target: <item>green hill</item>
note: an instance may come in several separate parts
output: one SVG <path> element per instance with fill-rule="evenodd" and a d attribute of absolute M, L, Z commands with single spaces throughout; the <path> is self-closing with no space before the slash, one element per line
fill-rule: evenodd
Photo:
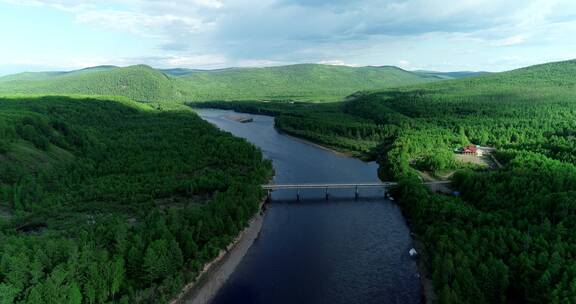
<path fill-rule="evenodd" d="M 562 87 L 576 84 L 576 78 L 573 76 L 576 69 L 576 60 L 556 62 L 531 66 L 510 71 L 498 73 L 490 73 L 471 78 L 463 78 L 455 80 L 443 82 L 438 85 L 433 84 L 424 86 L 417 86 L 424 88 L 442 88 L 446 91 L 446 88 L 461 90 L 477 89 L 489 87 L 493 91 L 509 88 L 514 89 L 522 87 L 542 88 L 549 87 Z"/>
<path fill-rule="evenodd" d="M 395 67 L 353 67 L 312 64 L 301 64 L 288 66 L 259 68 L 240 68 L 210 71 L 195 72 L 178 79 L 183 83 L 182 87 L 189 90 L 187 96 L 193 96 L 193 100 L 239 100 L 270 99 L 277 100 L 281 99 L 319 101 L 337 101 L 359 90 L 394 87 L 437 80 L 435 77 L 418 75 Z"/>
<path fill-rule="evenodd" d="M 263 160 L 259 150 L 245 141 L 221 131 L 191 112 L 156 111 L 143 104 L 124 100 L 105 100 L 52 96 L 42 97 L 0 98 L 0 303 L 166 303 L 181 291 L 182 286 L 194 280 L 199 271 L 234 239 L 257 211 L 263 194 L 260 185 L 268 180 L 272 173 L 271 163 Z"/>
<path fill-rule="evenodd" d="M 41 79 L 31 79 L 28 75 L 25 80 L 0 81 L 0 93 L 11 94 L 15 93 L 32 94 L 71 94 L 124 96 L 137 101 L 146 102 L 155 102 L 173 100 L 177 91 L 172 80 L 167 76 L 147 66 L 140 65 L 123 68 L 106 68 L 86 69 L 65 73 L 51 74 Z"/>
<path fill-rule="evenodd" d="M 237 68 L 214 70 L 196 70 L 182 69 L 156 70 L 144 65 L 140 65 L 121 68 L 110 66 L 104 66 L 69 72 L 21 73 L 0 78 L 0 94 L 67 94 L 112 95 L 124 96 L 142 102 L 165 103 L 181 103 L 190 101 L 237 100 L 272 99 L 277 100 L 337 101 L 359 90 L 394 87 L 438 80 L 437 77 L 416 74 L 393 67 L 351 67 L 310 64 L 263 68 Z"/>
<path fill-rule="evenodd" d="M 116 66 L 98 66 L 86 68 L 78 70 L 70 71 L 57 71 L 35 72 L 26 72 L 9 75 L 0 78 L 0 82 L 21 81 L 47 80 L 61 76 L 81 75 L 82 74 L 101 71 L 117 68 Z"/>
<path fill-rule="evenodd" d="M 66 72 L 55 71 L 53 72 L 26 72 L 0 77 L 0 83 L 4 82 L 8 82 L 15 81 L 13 82 L 21 81 L 25 81 L 44 80 L 61 75 L 66 74 Z"/>
<path fill-rule="evenodd" d="M 566 61 L 533 66 L 501 73 L 490 74 L 477 77 L 451 80 L 390 90 L 383 90 L 364 94 L 364 100 L 370 100 L 392 110 L 413 118 L 448 118 L 452 121 L 458 120 L 459 126 L 468 126 L 474 142 L 483 144 L 487 142 L 494 145 L 500 145 L 509 143 L 509 139 L 504 138 L 504 135 L 491 132 L 487 140 L 479 140 L 477 133 L 479 129 L 473 127 L 482 117 L 499 118 L 504 127 L 506 119 L 513 115 L 530 117 L 537 114 L 530 111 L 549 111 L 544 107 L 551 106 L 556 111 L 570 112 L 570 108 L 576 100 L 576 61 Z M 504 133 L 510 135 L 516 131 L 510 128 Z M 566 108 L 558 106 L 566 104 Z"/>

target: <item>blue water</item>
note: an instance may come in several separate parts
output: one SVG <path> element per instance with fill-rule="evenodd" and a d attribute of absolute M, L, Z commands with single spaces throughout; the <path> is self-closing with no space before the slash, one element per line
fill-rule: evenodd
<path fill-rule="evenodd" d="M 331 197 L 329 201 L 324 200 L 324 190 L 301 190 L 302 200 L 297 202 L 295 190 L 275 191 L 272 196 L 273 200 L 268 206 L 261 233 L 232 275 L 218 293 L 212 303 L 219 304 L 236 303 L 275 303 L 279 304 L 314 303 L 420 303 L 421 290 L 416 263 L 407 254 L 412 245 L 409 230 L 397 206 L 383 198 L 383 190 L 360 189 L 360 199 L 354 200 L 354 189 L 342 190 L 331 190 Z M 266 157 L 272 160 L 276 174 L 273 183 L 302 183 L 325 182 L 330 183 L 377 182 L 377 164 L 338 155 L 281 134 L 274 129 L 273 117 L 243 114 L 255 118 L 252 123 L 241 123 L 228 118 L 235 112 L 219 110 L 203 110 L 198 113 L 206 120 L 236 136 L 244 138 L 261 148 Z"/>

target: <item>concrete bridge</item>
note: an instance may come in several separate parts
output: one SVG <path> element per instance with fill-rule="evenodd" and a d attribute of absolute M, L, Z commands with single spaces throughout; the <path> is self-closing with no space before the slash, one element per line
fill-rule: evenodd
<path fill-rule="evenodd" d="M 262 185 L 262 188 L 268 192 L 268 197 L 270 200 L 272 191 L 277 190 L 291 189 L 295 189 L 297 193 L 297 200 L 300 200 L 301 197 L 300 192 L 301 189 L 323 189 L 325 193 L 325 198 L 329 200 L 329 189 L 353 189 L 356 200 L 359 198 L 359 190 L 362 188 L 381 188 L 385 190 L 390 187 L 398 184 L 395 182 L 371 182 L 369 183 L 317 183 L 295 184 L 270 184 Z M 436 182 L 427 182 L 422 183 L 430 187 L 436 185 L 449 184 L 451 181 L 440 181 Z"/>

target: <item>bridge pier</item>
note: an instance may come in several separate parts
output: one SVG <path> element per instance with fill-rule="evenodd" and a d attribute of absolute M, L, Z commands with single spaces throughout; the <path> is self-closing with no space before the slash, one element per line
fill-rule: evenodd
<path fill-rule="evenodd" d="M 325 189 L 325 200 L 329 200 L 329 194 L 327 186 Z"/>
<path fill-rule="evenodd" d="M 359 190 L 358 186 L 355 186 L 355 200 L 358 200 L 359 198 Z"/>
<path fill-rule="evenodd" d="M 300 193 L 300 188 L 297 188 L 297 201 L 300 201 L 301 198 Z"/>

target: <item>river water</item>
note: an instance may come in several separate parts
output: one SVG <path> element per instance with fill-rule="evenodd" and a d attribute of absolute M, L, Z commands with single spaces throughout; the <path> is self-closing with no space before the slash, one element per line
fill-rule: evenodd
<path fill-rule="evenodd" d="M 356 303 L 360 304 L 381 303 L 420 303 L 421 288 L 416 263 L 407 254 L 412 245 L 409 230 L 399 209 L 391 202 L 383 199 L 383 190 L 360 189 L 360 199 L 354 200 L 354 189 L 330 191 L 330 200 L 324 200 L 324 190 L 313 190 L 301 191 L 302 201 L 296 201 L 296 192 L 292 190 L 275 191 L 269 204 L 260 235 L 241 262 L 213 300 L 214 304 L 253 304 Z M 377 182 L 377 164 L 339 155 L 281 134 L 274 127 L 273 117 L 253 115 L 254 121 L 250 123 L 241 123 L 229 118 L 235 112 L 220 110 L 200 110 L 199 115 L 221 129 L 247 140 L 260 148 L 267 158 L 271 159 L 276 173 L 273 183 L 323 183 Z"/>

